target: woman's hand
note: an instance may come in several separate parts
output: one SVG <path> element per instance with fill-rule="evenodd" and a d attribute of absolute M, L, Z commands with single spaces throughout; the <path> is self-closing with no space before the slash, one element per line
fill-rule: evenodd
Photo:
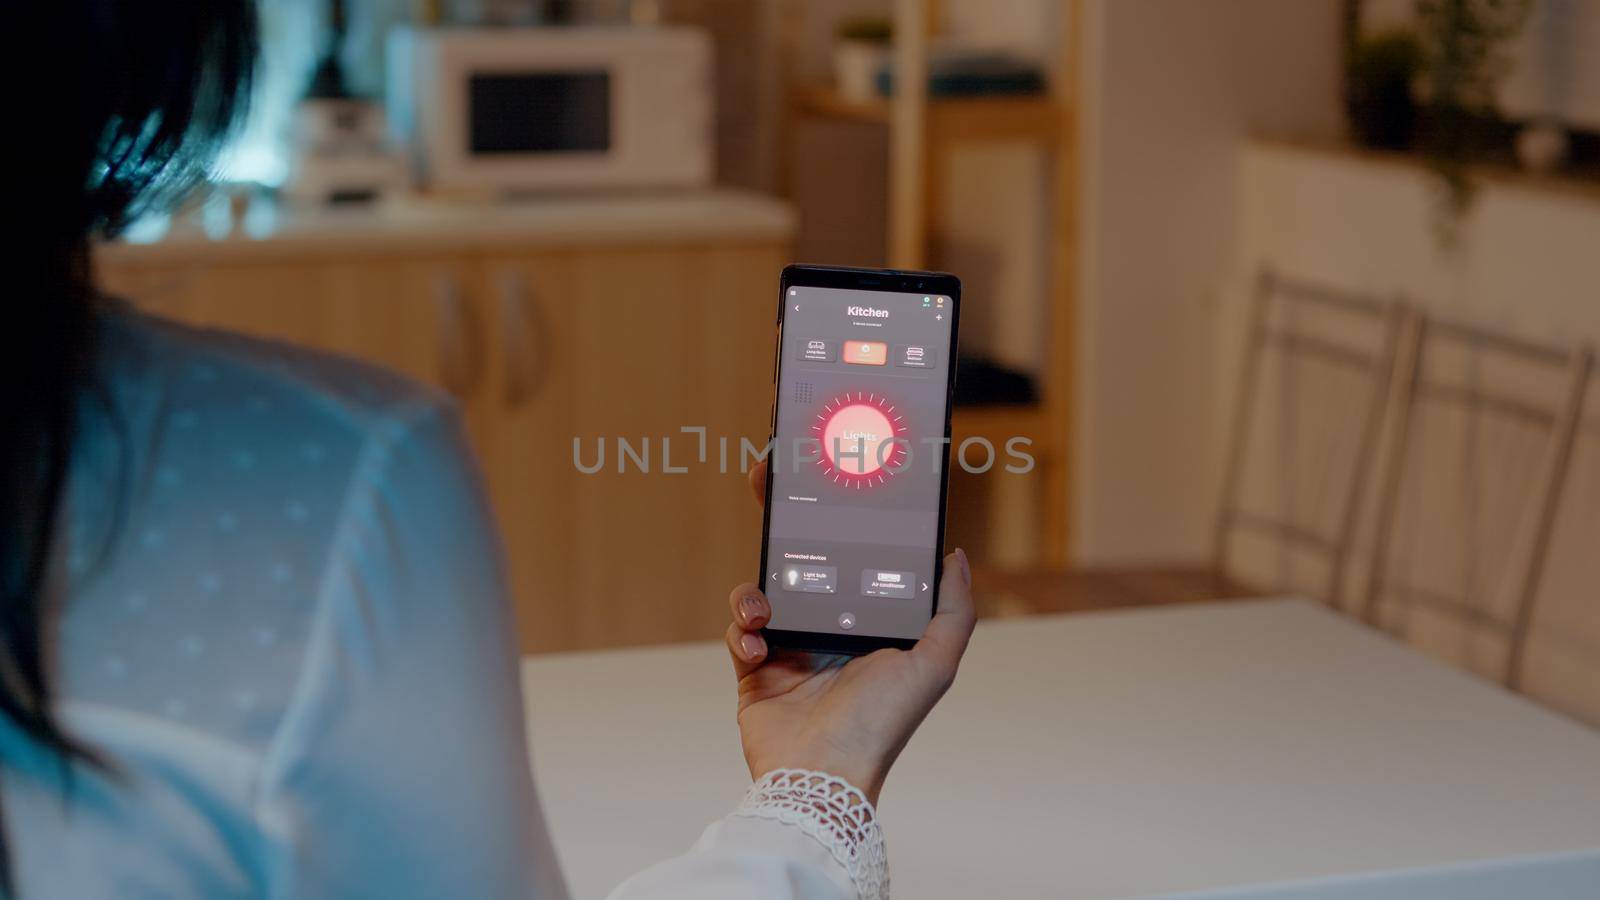
<path fill-rule="evenodd" d="M 919 725 L 952 683 L 975 623 L 968 562 L 960 549 L 945 558 L 937 612 L 912 650 L 882 649 L 861 658 L 778 649 L 770 652 L 760 632 L 771 618 L 771 605 L 755 583 L 740 585 L 729 595 L 734 620 L 726 633 L 738 683 L 738 717 L 744 752 L 753 778 L 782 767 L 824 771 L 845 779 L 861 789 L 875 805 L 888 770 Z M 766 469 L 763 463 L 749 475 L 759 500 L 764 500 Z"/>

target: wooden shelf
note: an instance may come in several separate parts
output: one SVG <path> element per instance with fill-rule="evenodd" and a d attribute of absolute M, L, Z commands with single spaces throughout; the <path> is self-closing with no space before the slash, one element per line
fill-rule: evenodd
<path fill-rule="evenodd" d="M 1032 404 L 955 409 L 952 419 L 952 439 L 985 438 L 1002 452 L 1006 441 L 1019 435 L 1032 441 L 1029 451 L 1040 462 L 1033 481 L 1025 486 L 1037 499 L 967 479 L 958 499 L 976 524 L 973 535 L 982 542 L 1006 547 L 1006 560 L 1062 566 L 1068 558 L 1072 443 L 1070 433 L 1078 248 L 1078 99 L 1083 0 L 1060 0 L 1063 11 L 1059 22 L 1061 47 L 1045 93 L 934 97 L 929 90 L 930 48 L 937 29 L 939 0 L 892 0 L 895 36 L 889 57 L 897 90 L 891 96 L 856 100 L 843 97 L 834 85 L 796 79 L 798 52 L 808 33 L 802 0 L 787 0 L 790 37 L 783 112 L 791 124 L 809 120 L 874 125 L 887 131 L 887 232 L 885 264 L 901 270 L 929 269 L 932 239 L 942 233 L 952 206 L 944 195 L 953 149 L 970 144 L 1018 144 L 1041 150 L 1049 166 L 1037 190 L 1050 199 L 1049 284 L 1043 308 L 1048 310 L 1046 367 L 1040 374 L 1040 399 Z M 788 157 L 789 141 L 781 141 L 779 170 L 786 179 L 793 160 Z"/>
<path fill-rule="evenodd" d="M 1062 113 L 1059 102 L 1047 94 L 1031 95 L 1005 95 L 930 100 L 928 104 L 928 132 L 940 141 L 987 142 L 1025 140 L 1052 143 L 1061 132 Z M 889 125 L 892 113 L 891 98 L 881 97 L 864 102 L 845 98 L 831 85 L 802 85 L 792 91 L 791 103 L 795 112 L 801 116 Z"/>

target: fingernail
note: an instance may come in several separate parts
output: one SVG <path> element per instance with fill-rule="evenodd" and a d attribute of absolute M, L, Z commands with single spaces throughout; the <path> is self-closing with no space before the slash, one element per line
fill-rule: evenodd
<path fill-rule="evenodd" d="M 761 603 L 758 598 L 752 595 L 743 597 L 740 604 L 740 615 L 746 627 L 754 624 L 762 615 Z"/>
<path fill-rule="evenodd" d="M 746 634 L 741 637 L 740 642 L 741 651 L 747 660 L 754 661 L 760 658 L 764 653 L 763 641 L 755 634 Z"/>
<path fill-rule="evenodd" d="M 971 579 L 970 566 L 966 555 L 963 549 L 957 548 L 955 552 L 958 562 L 963 585 L 970 588 L 971 584 Z"/>

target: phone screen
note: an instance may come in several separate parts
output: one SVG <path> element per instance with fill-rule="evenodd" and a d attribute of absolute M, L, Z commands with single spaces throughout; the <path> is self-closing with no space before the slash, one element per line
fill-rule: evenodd
<path fill-rule="evenodd" d="M 958 294 L 914 293 L 789 285 L 784 292 L 763 584 L 774 610 L 769 628 L 778 631 L 911 641 L 921 636 L 935 605 L 948 448 L 947 430 Z"/>

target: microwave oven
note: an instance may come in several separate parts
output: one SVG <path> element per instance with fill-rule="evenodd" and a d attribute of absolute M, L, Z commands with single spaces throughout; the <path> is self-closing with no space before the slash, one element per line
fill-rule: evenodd
<path fill-rule="evenodd" d="M 616 27 L 558 28 L 397 28 L 390 36 L 387 51 L 387 113 L 394 139 L 408 152 L 417 183 L 430 189 L 504 192 L 705 186 L 713 177 L 713 100 L 711 43 L 706 33 L 690 27 Z"/>

